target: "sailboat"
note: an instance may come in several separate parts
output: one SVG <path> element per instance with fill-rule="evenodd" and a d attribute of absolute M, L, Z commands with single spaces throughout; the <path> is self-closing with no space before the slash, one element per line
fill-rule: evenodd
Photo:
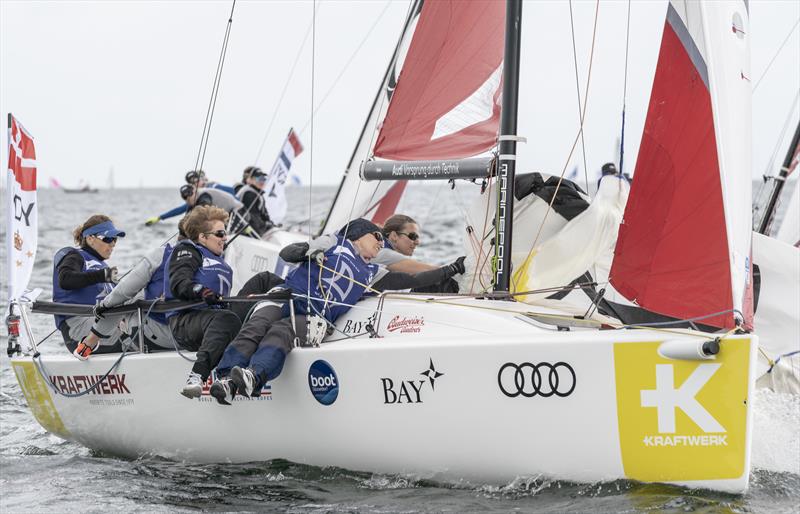
<path fill-rule="evenodd" d="M 90 185 L 82 180 L 79 183 L 78 187 L 74 188 L 70 188 L 64 187 L 57 179 L 50 177 L 50 184 L 51 188 L 55 189 L 59 189 L 66 193 L 97 193 L 99 189 L 90 187 Z"/>
<path fill-rule="evenodd" d="M 487 481 L 507 481 L 521 475 L 544 474 L 553 478 L 589 482 L 620 479 L 660 482 L 739 493 L 746 490 L 749 478 L 758 337 L 753 332 L 749 150 L 748 13 L 746 1 L 701 3 L 672 0 L 669 5 L 640 158 L 611 264 L 611 284 L 635 306 L 675 319 L 701 319 L 713 332 L 662 325 L 636 327 L 597 311 L 516 301 L 531 292 L 517 289 L 528 249 L 519 250 L 514 227 L 518 84 L 522 1 L 416 2 L 411 7 L 400 39 L 322 231 L 331 232 L 358 215 L 381 221 L 394 211 L 409 179 L 469 180 L 498 200 L 482 229 L 474 234 L 476 255 L 489 263 L 490 289 L 474 294 L 441 296 L 390 292 L 361 301 L 337 322 L 336 333 L 319 347 L 298 348 L 288 356 L 282 375 L 263 389 L 260 396 L 224 408 L 205 395 L 195 402 L 165 391 L 177 390 L 191 364 L 175 353 L 99 355 L 81 363 L 68 355 L 40 357 L 35 351 L 13 357 L 12 365 L 34 416 L 49 432 L 95 449 L 130 457 L 149 455 L 199 462 L 240 462 L 278 458 L 322 466 Z M 281 272 L 276 250 L 283 242 L 277 240 L 236 242 L 227 258 L 242 277 L 264 268 Z M 481 249 L 493 239 L 491 258 Z M 285 233 L 274 236 L 288 241 L 298 236 Z M 380 127 L 376 138 L 368 127 Z"/>

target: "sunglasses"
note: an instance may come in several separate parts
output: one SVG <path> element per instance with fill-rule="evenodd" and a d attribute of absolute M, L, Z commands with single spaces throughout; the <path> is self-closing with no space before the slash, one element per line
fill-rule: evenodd
<path fill-rule="evenodd" d="M 95 238 L 100 239 L 103 243 L 110 244 L 116 243 L 118 239 L 117 237 L 113 237 L 105 236 L 107 237 L 94 236 Z"/>
<path fill-rule="evenodd" d="M 407 233 L 403 232 L 397 232 L 398 235 L 402 235 L 407 237 L 409 240 L 413 241 L 417 241 L 420 237 L 418 233 L 414 232 Z"/>
<path fill-rule="evenodd" d="M 222 229 L 220 230 L 209 232 L 203 232 L 203 234 L 208 235 L 213 235 L 218 238 L 223 238 L 227 236 L 227 231 Z"/>
<path fill-rule="evenodd" d="M 373 232 L 372 234 L 378 242 L 383 242 L 384 238 L 382 233 L 378 232 Z"/>

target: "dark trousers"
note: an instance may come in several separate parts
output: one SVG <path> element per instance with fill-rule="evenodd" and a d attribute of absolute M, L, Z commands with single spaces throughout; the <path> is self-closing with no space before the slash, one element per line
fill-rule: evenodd
<path fill-rule="evenodd" d="M 196 361 L 192 370 L 206 380 L 210 374 L 211 370 L 216 366 L 230 341 L 235 337 L 241 327 L 241 322 L 238 316 L 230 310 L 224 309 L 204 309 L 184 312 L 170 318 L 170 327 L 177 342 L 180 346 L 188 350 L 197 352 Z"/>
<path fill-rule="evenodd" d="M 234 366 L 250 367 L 259 378 L 261 384 L 274 379 L 280 374 L 287 354 L 293 349 L 295 334 L 299 339 L 300 345 L 306 342 L 306 316 L 298 314 L 296 318 L 296 324 L 293 331 L 290 317 L 284 317 L 282 307 L 273 304 L 261 307 L 254 312 L 225 351 L 224 355 L 217 368 L 217 376 L 226 377 Z"/>
<path fill-rule="evenodd" d="M 262 294 L 266 293 L 273 288 L 284 283 L 284 278 L 266 270 L 255 275 L 248 280 L 237 294 L 239 296 L 244 296 L 252 294 Z M 230 303 L 230 310 L 236 313 L 239 318 L 244 321 L 251 308 L 256 304 L 254 303 L 240 302 Z"/>

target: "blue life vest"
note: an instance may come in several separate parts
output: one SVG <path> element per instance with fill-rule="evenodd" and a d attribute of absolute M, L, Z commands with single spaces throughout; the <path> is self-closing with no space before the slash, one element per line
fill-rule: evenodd
<path fill-rule="evenodd" d="M 82 248 L 64 247 L 55 254 L 53 262 L 53 301 L 57 303 L 63 303 L 85 305 L 95 305 L 114 288 L 111 283 L 101 282 L 79 289 L 67 290 L 60 287 L 58 279 L 58 267 L 62 260 L 71 252 L 78 252 L 83 259 L 83 271 L 94 271 L 108 268 L 107 264 Z M 55 315 L 55 323 L 57 328 L 64 320 L 73 316 Z"/>
<path fill-rule="evenodd" d="M 334 269 L 336 273 L 326 269 L 321 269 L 313 260 L 311 263 L 305 262 L 287 275 L 286 284 L 296 294 L 305 296 L 310 282 L 311 309 L 307 304 L 306 298 L 295 298 L 295 310 L 302 314 L 315 314 L 324 316 L 332 324 L 363 296 L 367 286 L 371 283 L 380 266 L 365 262 L 352 243 L 341 236 L 337 236 L 337 244 L 325 251 L 325 267 Z"/>
<path fill-rule="evenodd" d="M 233 270 L 224 260 L 223 256 L 218 256 L 202 245 L 196 244 L 190 240 L 184 240 L 174 247 L 165 261 L 167 267 L 173 252 L 181 250 L 182 245 L 191 245 L 200 252 L 202 259 L 202 266 L 194 273 L 193 282 L 208 288 L 222 296 L 229 296 L 233 279 Z M 168 268 L 166 268 L 163 277 L 163 290 L 166 300 L 175 299 L 171 291 L 170 281 Z M 195 309 L 213 308 L 218 309 L 225 308 L 221 305 L 208 306 L 204 305 Z M 167 319 L 183 311 L 172 311 L 166 314 Z"/>
<path fill-rule="evenodd" d="M 173 248 L 170 244 L 165 244 L 161 262 L 151 276 L 150 280 L 145 288 L 145 300 L 153 300 L 162 297 L 164 292 L 165 270 Z M 162 313 L 152 313 L 148 316 L 161 323 L 166 323 L 166 315 Z"/>

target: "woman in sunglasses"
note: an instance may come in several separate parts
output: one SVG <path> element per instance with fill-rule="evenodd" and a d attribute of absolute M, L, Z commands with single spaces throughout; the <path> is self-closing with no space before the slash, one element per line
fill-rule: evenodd
<path fill-rule="evenodd" d="M 227 236 L 225 228 L 229 215 L 221 208 L 210 206 L 201 206 L 193 208 L 182 223 L 187 239 L 176 244 L 169 258 L 164 283 L 165 299 L 178 299 L 192 301 L 201 301 L 205 304 L 192 309 L 169 312 L 166 316 L 175 340 L 183 347 L 191 351 L 196 351 L 196 360 L 180 393 L 189 398 L 200 398 L 203 384 L 219 361 L 226 347 L 239 331 L 241 324 L 240 318 L 223 304 L 222 298 L 229 295 L 234 273 L 222 256 Z"/>
<path fill-rule="evenodd" d="M 286 278 L 285 286 L 292 293 L 295 317 L 291 316 L 289 306 L 266 302 L 257 305 L 252 315 L 226 350 L 217 368 L 217 380 L 212 384 L 210 392 L 220 404 L 229 405 L 236 393 L 246 396 L 259 395 L 264 384 L 274 379 L 281 373 L 286 356 L 294 347 L 295 337 L 298 344 L 305 344 L 307 339 L 319 343 L 324 336 L 328 326 L 332 325 L 370 290 L 398 290 L 435 284 L 464 271 L 463 257 L 452 264 L 416 274 L 393 272 L 372 262 L 383 248 L 383 236 L 378 226 L 367 220 L 359 218 L 351 221 L 335 235 L 336 243 L 326 250 L 308 254 L 309 243 L 296 243 L 283 249 L 279 255 L 286 261 L 300 263 Z M 307 317 L 312 336 L 307 336 Z"/>
<path fill-rule="evenodd" d="M 111 256 L 119 237 L 125 237 L 125 232 L 116 228 L 108 216 L 97 214 L 90 217 L 72 232 L 76 247 L 61 248 L 54 256 L 53 281 L 53 302 L 86 305 L 95 305 L 110 292 L 117 279 L 117 268 L 108 266 L 105 261 Z M 55 325 L 62 333 L 67 348 L 78 358 L 84 360 L 92 353 L 104 353 L 121 351 L 120 339 L 124 334 L 118 329 L 108 334 L 91 332 L 94 316 L 75 316 L 55 315 Z"/>

